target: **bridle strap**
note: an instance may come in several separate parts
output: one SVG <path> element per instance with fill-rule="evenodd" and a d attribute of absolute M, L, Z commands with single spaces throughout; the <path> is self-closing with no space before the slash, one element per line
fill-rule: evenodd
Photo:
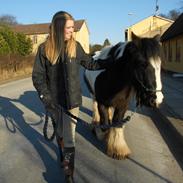
<path fill-rule="evenodd" d="M 141 80 L 138 79 L 136 71 L 135 72 L 135 77 L 138 82 L 141 86 L 141 87 L 145 89 L 145 91 L 150 92 L 162 92 L 162 90 L 151 89 L 146 87 Z"/>
<path fill-rule="evenodd" d="M 140 81 L 137 77 L 136 79 L 145 90 L 145 91 L 154 92 L 161 92 L 163 90 L 157 90 L 148 88 L 144 85 L 142 81 Z"/>

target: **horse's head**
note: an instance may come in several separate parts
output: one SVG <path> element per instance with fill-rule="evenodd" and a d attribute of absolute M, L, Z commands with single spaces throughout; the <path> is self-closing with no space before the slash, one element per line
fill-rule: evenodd
<path fill-rule="evenodd" d="M 134 80 L 137 92 L 137 96 L 136 94 L 138 104 L 147 106 L 152 107 L 157 107 L 162 103 L 163 99 L 162 89 L 161 74 L 161 60 L 160 51 L 159 36 L 156 36 L 152 38 L 140 38 L 134 35 L 132 37 L 132 42 L 129 43 L 129 47 L 131 54 L 133 54 L 131 58 L 132 58 L 134 67 Z"/>

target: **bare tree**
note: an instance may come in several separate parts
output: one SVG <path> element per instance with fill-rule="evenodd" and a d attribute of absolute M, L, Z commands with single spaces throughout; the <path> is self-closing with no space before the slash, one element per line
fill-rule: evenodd
<path fill-rule="evenodd" d="M 3 15 L 1 16 L 0 17 L 0 25 L 15 25 L 19 23 L 17 22 L 15 17 L 11 15 Z"/>
<path fill-rule="evenodd" d="M 180 10 L 182 14 L 183 11 L 183 0 L 181 0 L 180 3 Z"/>
<path fill-rule="evenodd" d="M 168 14 L 162 14 L 164 13 L 158 14 L 161 16 L 172 20 L 176 20 L 179 16 L 182 12 L 183 14 L 183 0 L 180 0 L 179 2 L 180 8 L 176 9 L 173 9 L 168 12 Z"/>
<path fill-rule="evenodd" d="M 158 14 L 161 16 L 175 21 L 179 16 L 181 13 L 179 10 L 174 9 L 174 10 L 169 11 L 169 13 L 167 14 Z"/>
<path fill-rule="evenodd" d="M 179 16 L 181 14 L 180 11 L 176 10 L 172 10 L 168 13 L 168 17 L 173 20 L 176 20 Z"/>

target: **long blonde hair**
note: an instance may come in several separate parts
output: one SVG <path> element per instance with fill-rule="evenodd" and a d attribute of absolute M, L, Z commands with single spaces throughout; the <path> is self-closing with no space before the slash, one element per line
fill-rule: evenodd
<path fill-rule="evenodd" d="M 73 20 L 74 22 L 74 18 L 68 13 L 63 11 L 59 11 L 53 16 L 52 21 L 50 27 L 49 35 L 45 43 L 45 51 L 46 55 L 49 60 L 53 65 L 59 61 L 60 59 L 57 58 L 61 57 L 63 61 L 64 57 L 65 59 L 65 54 L 67 54 L 67 57 L 71 58 L 75 58 L 76 56 L 76 42 L 73 36 L 72 35 L 71 39 L 66 42 L 65 43 L 64 36 L 64 31 L 65 25 L 67 20 Z"/>

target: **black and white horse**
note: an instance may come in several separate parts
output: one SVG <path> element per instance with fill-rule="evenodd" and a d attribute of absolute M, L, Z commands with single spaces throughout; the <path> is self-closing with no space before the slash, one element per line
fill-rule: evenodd
<path fill-rule="evenodd" d="M 100 124 L 107 124 L 122 120 L 128 108 L 129 103 L 131 99 L 135 95 L 137 106 L 157 107 L 161 104 L 163 99 L 161 77 L 161 61 L 160 52 L 159 35 L 152 38 L 140 38 L 133 34 L 132 37 L 132 41 L 125 43 L 119 43 L 112 47 L 105 48 L 99 55 L 94 57 L 103 58 L 110 54 L 115 55 L 115 57 L 118 61 L 114 63 L 111 67 L 105 70 L 101 71 L 85 71 L 85 79 L 90 90 L 93 95 L 94 104 L 93 117 L 93 122 Z M 124 135 L 124 125 L 120 128 L 113 127 L 108 130 L 105 134 L 105 138 L 107 146 L 107 154 L 112 157 L 116 159 L 122 159 L 126 157 L 131 153 L 129 148 L 125 140 Z M 113 108 L 113 117 L 111 112 Z"/>

